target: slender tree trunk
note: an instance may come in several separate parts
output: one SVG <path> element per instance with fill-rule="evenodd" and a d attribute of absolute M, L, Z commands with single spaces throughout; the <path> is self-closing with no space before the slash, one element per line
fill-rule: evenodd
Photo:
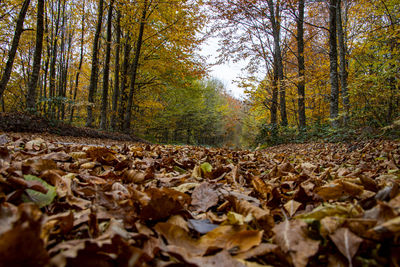
<path fill-rule="evenodd" d="M 55 91 L 55 86 L 56 66 L 58 47 L 58 38 L 59 24 L 61 12 L 61 0 L 58 0 L 57 17 L 56 21 L 55 30 L 53 37 L 52 59 L 50 65 L 50 82 L 49 89 L 50 103 L 49 101 L 50 107 L 49 105 L 50 111 L 50 115 L 53 119 L 55 115 L 55 105 L 54 101 L 55 101 L 54 97 L 56 96 Z"/>
<path fill-rule="evenodd" d="M 344 123 L 347 124 L 350 105 L 349 100 L 347 81 L 348 74 L 347 69 L 347 58 L 346 60 L 347 49 L 345 41 L 345 35 L 342 20 L 341 4 L 341 0 L 337 0 L 337 32 L 339 48 L 339 53 L 340 61 L 339 72 L 341 88 L 343 100 L 343 105 L 345 112 Z M 347 0 L 344 0 L 344 5 L 347 6 Z"/>
<path fill-rule="evenodd" d="M 73 101 L 71 109 L 70 117 L 69 122 L 70 120 L 70 124 L 73 120 L 74 112 L 74 107 L 77 95 L 77 91 L 79 82 L 79 77 L 81 72 L 83 61 L 84 38 L 84 34 L 85 14 L 85 4 L 83 1 L 83 12 L 81 24 L 81 42 L 80 47 L 81 45 L 80 52 L 80 59 L 77 73 L 76 73 L 74 90 L 73 95 Z"/>
<path fill-rule="evenodd" d="M 93 112 L 94 98 L 97 90 L 98 74 L 98 55 L 99 41 L 101 30 L 103 12 L 103 8 L 104 0 L 99 0 L 98 15 L 96 30 L 94 38 L 93 46 L 92 63 L 92 67 L 90 79 L 89 91 L 88 100 L 89 104 L 87 108 L 87 117 L 86 126 L 91 128 L 94 120 L 93 116 Z"/>
<path fill-rule="evenodd" d="M 278 74 L 276 68 L 276 62 L 274 62 L 274 71 L 272 85 L 272 94 L 271 113 L 271 125 L 277 125 L 278 121 L 278 117 L 277 113 L 278 109 L 278 85 L 277 87 L 278 79 Z"/>
<path fill-rule="evenodd" d="M 119 90 L 119 80 L 120 58 L 120 46 L 121 28 L 120 24 L 121 14 L 119 10 L 117 11 L 116 32 L 116 43 L 115 64 L 115 68 L 114 89 L 112 105 L 111 125 L 111 129 L 114 130 L 116 129 L 116 115 L 118 106 Z"/>
<path fill-rule="evenodd" d="M 297 86 L 298 92 L 298 107 L 299 127 L 302 131 L 306 126 L 305 102 L 305 75 L 304 42 L 304 12 L 305 0 L 299 0 L 298 5 L 297 29 L 297 42 L 298 56 L 297 54 L 298 60 L 298 71 L 299 81 Z"/>
<path fill-rule="evenodd" d="M 131 48 L 130 41 L 130 36 L 128 31 L 126 35 L 126 40 L 124 50 L 124 58 L 122 74 L 121 87 L 121 92 L 119 110 L 119 128 L 122 132 L 123 128 L 124 122 L 124 116 L 126 108 L 126 104 L 128 96 L 127 87 L 128 89 L 128 79 L 127 79 L 129 67 L 129 61 Z"/>
<path fill-rule="evenodd" d="M 63 75 L 63 86 L 62 95 L 63 99 L 61 107 L 61 120 L 63 120 L 64 122 L 65 116 L 65 103 L 68 81 L 69 65 L 70 67 L 71 51 L 72 47 L 71 47 L 73 35 L 71 30 L 69 29 L 68 45 L 67 56 L 66 62 Z"/>
<path fill-rule="evenodd" d="M 102 100 L 101 110 L 100 127 L 104 131 L 107 127 L 107 111 L 108 97 L 109 81 L 110 61 L 111 55 L 112 21 L 112 12 L 114 1 L 115 0 L 110 0 L 107 23 L 107 35 L 106 52 L 104 72 L 103 77 Z"/>
<path fill-rule="evenodd" d="M 144 6 L 142 12 L 141 20 L 140 24 L 139 33 L 136 46 L 135 55 L 132 67 L 131 80 L 130 82 L 129 95 L 127 107 L 126 114 L 124 122 L 124 131 L 129 132 L 130 128 L 131 117 L 132 111 L 133 101 L 133 97 L 135 89 L 135 84 L 139 65 L 139 61 L 142 43 L 143 39 L 143 35 L 146 22 L 146 18 L 148 5 L 148 0 L 144 0 Z"/>
<path fill-rule="evenodd" d="M 66 20 L 65 11 L 66 1 L 63 2 L 62 13 L 61 36 L 60 53 L 60 57 L 58 67 L 58 85 L 56 98 L 57 116 L 57 120 L 61 120 L 61 115 L 63 96 L 64 74 L 65 67 L 66 63 L 66 35 L 65 37 L 66 31 Z"/>
<path fill-rule="evenodd" d="M 270 13 L 270 19 L 273 33 L 274 47 L 274 60 L 276 60 L 275 64 L 278 77 L 278 81 L 277 85 L 279 89 L 280 108 L 281 118 L 281 124 L 284 126 L 288 125 L 288 122 L 286 108 L 286 94 L 284 82 L 283 66 L 281 49 L 280 44 L 280 28 L 279 7 L 279 3 L 277 3 L 274 8 L 274 4 L 272 0 L 267 0 L 268 4 Z"/>
<path fill-rule="evenodd" d="M 329 44 L 330 52 L 329 50 L 330 68 L 330 80 L 331 88 L 330 111 L 330 117 L 332 121 L 332 126 L 337 128 L 338 124 L 338 120 L 337 122 L 339 111 L 339 94 L 338 71 L 337 46 L 337 38 L 336 31 L 337 33 L 336 16 L 337 0 L 329 0 Z"/>
<path fill-rule="evenodd" d="M 40 71 L 42 54 L 43 44 L 44 22 L 44 0 L 38 0 L 37 9 L 37 21 L 36 38 L 36 42 L 34 56 L 33 66 L 31 75 L 30 80 L 28 85 L 27 104 L 27 110 L 32 113 L 36 112 L 36 88 L 37 88 Z"/>
<path fill-rule="evenodd" d="M 30 2 L 30 0 L 24 0 L 23 4 L 17 19 L 16 26 L 13 39 L 12 41 L 10 50 L 9 50 L 7 62 L 5 67 L 4 72 L 0 81 L 0 98 L 2 97 L 7 85 L 10 78 L 14 61 L 19 43 L 20 38 L 23 31 L 23 25 L 25 18 Z"/>
<path fill-rule="evenodd" d="M 51 43 L 49 39 L 48 20 L 47 10 L 45 10 L 45 25 L 46 45 L 46 51 L 47 49 L 46 55 L 46 59 L 44 67 L 43 81 L 43 90 L 42 99 L 43 99 L 41 107 L 41 112 L 45 114 L 47 106 L 47 100 L 46 102 L 47 96 L 47 80 L 51 55 Z"/>

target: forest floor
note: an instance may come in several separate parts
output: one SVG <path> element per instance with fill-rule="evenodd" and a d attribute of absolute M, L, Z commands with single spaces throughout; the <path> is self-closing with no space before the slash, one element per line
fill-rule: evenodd
<path fill-rule="evenodd" d="M 236 151 L 225 149 L 149 144 L 110 140 L 55 136 L 50 134 L 0 133 L 0 257 L 2 266 L 246 266 L 328 266 L 332 264 L 343 266 L 394 266 L 400 261 L 400 196 L 399 192 L 400 170 L 400 142 L 375 140 L 342 144 L 319 143 L 282 145 L 258 151 Z"/>
<path fill-rule="evenodd" d="M 49 138 L 59 138 L 56 136 L 63 136 L 62 140 L 66 142 L 72 137 L 88 138 L 86 140 L 96 144 L 101 143 L 100 139 L 107 140 L 107 139 L 121 141 L 138 142 L 147 143 L 147 141 L 132 135 L 124 134 L 115 132 L 101 131 L 86 127 L 76 127 L 66 123 L 57 122 L 53 122 L 40 116 L 30 115 L 23 113 L 0 113 L 0 131 L 9 132 L 41 133 L 47 133 Z"/>

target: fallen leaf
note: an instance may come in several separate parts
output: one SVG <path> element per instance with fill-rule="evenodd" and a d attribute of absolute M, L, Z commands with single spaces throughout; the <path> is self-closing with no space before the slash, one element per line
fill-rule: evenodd
<path fill-rule="evenodd" d="M 272 190 L 271 186 L 267 186 L 267 185 L 261 178 L 256 176 L 251 180 L 253 186 L 257 193 L 264 199 L 268 200 L 271 198 Z"/>
<path fill-rule="evenodd" d="M 219 199 L 218 194 L 214 188 L 214 186 L 209 183 L 205 182 L 195 188 L 192 194 L 192 197 L 191 204 L 194 210 L 198 212 L 205 212 L 210 208 L 216 205 L 217 204 Z"/>
<path fill-rule="evenodd" d="M 287 253 L 290 257 L 291 261 L 296 267 L 307 266 L 309 258 L 313 256 L 318 252 L 319 246 L 319 241 L 308 238 L 307 224 L 300 220 L 295 220 L 291 221 L 285 220 L 273 228 L 273 232 L 275 233 L 275 242 L 279 245 L 283 252 Z"/>
<path fill-rule="evenodd" d="M 354 234 L 347 228 L 340 228 L 335 231 L 335 233 L 330 235 L 331 240 L 332 240 L 341 253 L 347 258 L 349 265 L 349 266 L 353 266 L 352 260 L 354 256 L 357 252 L 360 245 L 363 240 L 363 239 L 359 237 Z"/>
<path fill-rule="evenodd" d="M 140 211 L 140 219 L 145 220 L 155 221 L 169 217 L 183 211 L 185 207 L 190 201 L 190 197 L 185 194 L 172 189 L 165 188 L 159 189 L 155 188 L 151 188 L 145 191 L 145 192 L 151 200 L 147 204 L 143 205 Z"/>
<path fill-rule="evenodd" d="M 47 183 L 41 179 L 35 176 L 29 175 L 25 175 L 24 178 L 28 181 L 35 181 L 40 183 L 43 187 L 47 189 L 47 191 L 45 194 L 31 189 L 26 189 L 26 192 L 28 196 L 23 198 L 24 202 L 32 202 L 32 201 L 38 205 L 41 208 L 48 205 L 52 203 L 54 199 L 57 195 L 55 187 L 52 186 Z"/>
<path fill-rule="evenodd" d="M 284 206 L 287 212 L 288 212 L 290 217 L 292 217 L 297 211 L 302 204 L 294 200 L 291 200 L 287 202 Z"/>
<path fill-rule="evenodd" d="M 18 206 L 18 213 L 16 216 L 17 219 L 13 222 L 12 227 L 0 234 L 0 257 L 2 266 L 45 266 L 49 258 L 48 253 L 44 247 L 44 241 L 40 238 L 42 214 L 36 205 L 32 203 L 25 203 Z"/>
<path fill-rule="evenodd" d="M 205 234 L 213 230 L 219 226 L 216 224 L 211 223 L 211 221 L 207 219 L 201 220 L 189 219 L 188 222 L 188 227 L 193 230 L 201 234 Z"/>

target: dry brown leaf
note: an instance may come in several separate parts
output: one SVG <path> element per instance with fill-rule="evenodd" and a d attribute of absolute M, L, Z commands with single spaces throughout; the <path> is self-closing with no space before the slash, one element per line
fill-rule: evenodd
<path fill-rule="evenodd" d="M 88 163 L 84 163 L 80 165 L 80 168 L 85 169 L 93 169 L 96 165 L 96 163 L 94 162 L 86 162 Z"/>
<path fill-rule="evenodd" d="M 272 196 L 272 188 L 271 186 L 266 184 L 261 178 L 256 176 L 252 178 L 251 182 L 254 188 L 259 195 L 264 199 L 269 200 Z"/>
<path fill-rule="evenodd" d="M 287 202 L 284 206 L 286 210 L 289 214 L 290 217 L 293 217 L 294 213 L 295 214 L 302 204 L 301 203 L 294 200 L 291 200 Z"/>
<path fill-rule="evenodd" d="M 362 194 L 364 190 L 364 187 L 359 185 L 354 184 L 354 183 L 349 182 L 342 180 L 344 181 L 340 181 L 341 185 L 342 184 L 344 191 L 350 195 L 354 196 Z"/>
<path fill-rule="evenodd" d="M 281 253 L 281 252 L 278 245 L 269 243 L 261 243 L 260 245 L 249 250 L 245 252 L 240 253 L 235 256 L 235 258 L 240 259 L 248 259 L 257 257 L 265 255 L 271 253 L 278 255 L 282 254 Z"/>
<path fill-rule="evenodd" d="M 319 248 L 319 241 L 313 240 L 308 237 L 307 224 L 300 220 L 285 220 L 285 221 L 277 225 L 272 229 L 275 234 L 275 242 L 280 246 L 281 250 L 289 255 L 292 263 L 297 267 L 303 267 L 307 266 L 309 258 L 315 255 Z"/>
<path fill-rule="evenodd" d="M 66 153 L 67 152 L 62 151 L 60 152 L 54 152 L 47 154 L 44 157 L 43 155 L 43 159 L 58 161 L 65 162 L 71 160 L 71 156 Z"/>
<path fill-rule="evenodd" d="M 165 188 L 159 189 L 155 188 L 151 188 L 145 191 L 145 192 L 151 200 L 148 203 L 142 206 L 140 212 L 140 219 L 145 220 L 155 221 L 169 217 L 183 211 L 190 201 L 190 197 L 185 194 L 172 189 Z"/>
<path fill-rule="evenodd" d="M 192 194 L 192 197 L 191 204 L 193 208 L 196 212 L 205 212 L 210 208 L 216 205 L 217 204 L 219 199 L 217 191 L 213 188 L 215 187 L 209 183 L 205 182 L 195 188 Z"/>
<path fill-rule="evenodd" d="M 349 266 L 353 266 L 352 264 L 352 260 L 354 256 L 357 252 L 360 245 L 363 240 L 363 239 L 354 234 L 347 228 L 340 228 L 335 231 L 335 233 L 330 235 L 330 237 L 336 246 L 343 255 L 347 258 L 349 265 Z"/>
<path fill-rule="evenodd" d="M 48 253 L 44 247 L 44 241 L 40 238 L 42 214 L 38 207 L 32 203 L 25 203 L 18 206 L 17 214 L 11 228 L 3 232 L 0 236 L 0 257 L 2 266 L 44 266 L 48 261 Z"/>
<path fill-rule="evenodd" d="M 229 250 L 233 249 L 234 253 L 238 253 L 246 251 L 255 246 L 259 245 L 261 242 L 263 231 L 246 230 L 246 226 L 240 226 L 224 225 L 226 226 L 221 226 L 209 232 L 205 235 L 200 238 L 200 246 L 209 248 L 214 247 L 223 248 Z"/>
<path fill-rule="evenodd" d="M 204 235 L 198 240 L 191 238 L 186 230 L 176 225 L 169 223 L 158 223 L 155 228 L 158 233 L 164 236 L 170 245 L 172 245 L 185 248 L 187 252 L 193 255 L 202 255 L 210 248 L 222 248 L 228 250 L 232 250 L 236 253 L 244 252 L 255 246 L 259 245 L 262 237 L 263 231 L 246 230 L 246 226 L 235 226 L 227 225 L 218 227 Z"/>
<path fill-rule="evenodd" d="M 168 223 L 159 223 L 153 228 L 166 239 L 169 245 L 171 245 L 183 248 L 188 253 L 192 255 L 202 255 L 206 252 L 206 248 L 200 246 L 198 241 L 190 237 L 187 231 L 181 227 L 174 224 Z"/>
<path fill-rule="evenodd" d="M 331 183 L 320 187 L 316 189 L 316 193 L 320 196 L 325 200 L 335 200 L 343 196 L 345 191 L 344 192 L 344 187 L 342 184 L 336 183 Z"/>

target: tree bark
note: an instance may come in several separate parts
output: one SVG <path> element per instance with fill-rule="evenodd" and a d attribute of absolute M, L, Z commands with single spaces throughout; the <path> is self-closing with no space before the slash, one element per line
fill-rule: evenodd
<path fill-rule="evenodd" d="M 278 88 L 277 84 L 279 79 L 278 80 L 278 75 L 276 69 L 276 65 L 274 62 L 274 71 L 272 85 L 272 94 L 271 113 L 271 125 L 277 125 L 278 121 L 278 117 L 277 113 L 278 109 Z"/>
<path fill-rule="evenodd" d="M 14 35 L 8 55 L 8 57 L 4 71 L 4 72 L 0 81 L 0 98 L 2 98 L 4 91 L 5 90 L 11 75 L 13 65 L 17 50 L 19 43 L 20 38 L 23 31 L 23 25 L 25 18 L 30 2 L 30 0 L 24 0 L 23 4 L 17 19 Z"/>
<path fill-rule="evenodd" d="M 337 128 L 338 124 L 338 120 L 337 122 L 339 111 L 339 94 L 338 71 L 337 46 L 337 37 L 336 32 L 337 34 L 336 16 L 337 0 L 329 0 L 329 44 L 330 52 L 329 50 L 330 68 L 330 83 L 331 87 L 330 108 L 330 118 L 332 121 L 332 126 Z"/>
<path fill-rule="evenodd" d="M 67 58 L 66 51 L 66 17 L 65 13 L 66 1 L 64 1 L 63 4 L 62 9 L 62 13 L 61 18 L 62 16 L 61 33 L 60 55 L 60 57 L 58 67 L 58 84 L 56 100 L 57 114 L 57 120 L 61 120 L 61 116 L 63 97 L 64 79 L 66 79 L 64 75 L 66 63 L 66 56 Z"/>
<path fill-rule="evenodd" d="M 123 131 L 124 121 L 124 116 L 126 108 L 127 97 L 128 93 L 127 94 L 128 82 L 127 78 L 128 74 L 129 65 L 130 51 L 131 53 L 130 37 L 129 32 L 127 32 L 124 50 L 124 59 L 122 73 L 121 88 L 121 92 L 119 110 L 119 128 L 122 132 Z"/>
<path fill-rule="evenodd" d="M 286 94 L 284 82 L 283 66 L 281 49 L 280 44 L 280 36 L 279 7 L 279 3 L 275 4 L 275 7 L 272 0 L 267 1 L 270 13 L 270 20 L 272 28 L 273 33 L 274 47 L 274 59 L 275 71 L 277 72 L 277 76 L 278 80 L 277 83 L 279 94 L 280 105 L 281 123 L 283 126 L 287 126 L 288 122 L 286 108 Z"/>
<path fill-rule="evenodd" d="M 138 37 L 135 51 L 135 55 L 132 67 L 131 78 L 129 92 L 128 105 L 127 103 L 126 115 L 124 121 L 124 131 L 129 132 L 131 119 L 133 101 L 133 97 L 135 89 L 136 78 L 139 65 L 139 61 L 142 43 L 143 39 L 143 35 L 146 22 L 146 18 L 148 5 L 148 0 L 144 0 L 144 4 L 143 8 L 142 13 Z"/>
<path fill-rule="evenodd" d="M 110 0 L 110 2 L 107 21 L 107 37 L 106 52 L 104 72 L 103 77 L 102 100 L 101 110 L 100 127 L 104 131 L 107 127 L 107 111 L 108 97 L 109 81 L 110 61 L 111 55 L 112 21 L 112 12 L 113 8 L 114 0 Z"/>
<path fill-rule="evenodd" d="M 36 112 L 36 88 L 37 88 L 40 71 L 42 54 L 43 44 L 44 22 L 44 4 L 45 0 L 38 0 L 37 9 L 37 19 L 36 40 L 33 65 L 31 76 L 28 84 L 27 103 L 27 108 L 28 112 L 32 112 L 32 113 Z"/>
<path fill-rule="evenodd" d="M 62 101 L 61 108 L 61 120 L 63 120 L 64 122 L 65 116 L 65 100 L 67 95 L 66 92 L 67 92 L 68 78 L 69 69 L 70 65 L 72 44 L 72 39 L 73 35 L 71 30 L 69 29 L 68 45 L 67 56 L 66 62 L 63 75 L 63 85 L 62 96 L 64 100 Z"/>
<path fill-rule="evenodd" d="M 48 97 L 47 90 L 47 80 L 51 55 L 51 43 L 49 37 L 49 27 L 47 11 L 45 5 L 45 27 L 44 31 L 46 38 L 46 58 L 43 71 L 44 71 L 42 78 L 42 84 L 43 92 L 41 95 L 42 102 L 40 106 L 40 111 L 44 113 L 46 112 L 47 104 L 47 95 Z"/>
<path fill-rule="evenodd" d="M 84 40 L 84 33 L 85 13 L 85 4 L 83 1 L 83 13 L 81 23 L 81 40 L 80 47 L 81 45 L 80 52 L 80 58 L 78 68 L 78 70 L 75 77 L 75 83 L 73 95 L 73 101 L 71 109 L 70 118 L 69 117 L 70 124 L 73 120 L 74 112 L 74 106 L 76 99 L 77 95 L 77 91 L 79 82 L 79 75 L 80 77 L 83 62 L 83 58 Z"/>
<path fill-rule="evenodd" d="M 299 0 L 298 5 L 298 16 L 296 20 L 297 24 L 297 42 L 298 56 L 297 54 L 298 60 L 298 73 L 299 81 L 297 86 L 298 92 L 298 108 L 299 126 L 300 130 L 305 129 L 306 125 L 305 102 L 305 70 L 304 47 L 304 12 L 305 0 Z"/>
<path fill-rule="evenodd" d="M 93 112 L 94 98 L 97 90 L 98 76 L 98 55 L 99 41 L 101 30 L 103 12 L 103 8 L 104 0 L 99 0 L 98 17 L 96 29 L 94 38 L 92 56 L 92 66 L 90 79 L 88 99 L 89 104 L 87 107 L 87 116 L 86 127 L 92 127 L 93 122 L 94 120 L 93 116 Z"/>
<path fill-rule="evenodd" d="M 337 32 L 339 48 L 339 53 L 340 61 L 339 70 L 340 82 L 343 100 L 343 105 L 345 112 L 344 123 L 347 124 L 348 117 L 350 105 L 349 100 L 347 81 L 348 74 L 347 69 L 347 58 L 346 60 L 347 49 L 344 35 L 345 36 L 342 19 L 341 4 L 341 0 L 337 0 Z M 347 0 L 344 0 L 344 5 L 347 6 Z"/>
<path fill-rule="evenodd" d="M 114 89 L 112 105 L 112 112 L 110 124 L 112 130 L 116 130 L 116 115 L 118 106 L 119 90 L 119 84 L 120 54 L 120 46 L 121 28 L 120 24 L 121 14 L 119 10 L 117 11 L 116 30 L 116 43 L 115 62 Z"/>
<path fill-rule="evenodd" d="M 50 65 L 50 71 L 49 76 L 50 74 L 49 91 L 49 95 L 50 101 L 49 103 L 50 115 L 53 119 L 55 115 L 55 105 L 54 101 L 55 101 L 54 97 L 56 96 L 55 91 L 55 83 L 56 69 L 56 65 L 58 49 L 58 38 L 59 24 L 61 12 L 61 0 L 58 0 L 57 17 L 56 21 L 55 30 L 52 40 L 53 44 L 52 51 L 52 57 Z"/>

